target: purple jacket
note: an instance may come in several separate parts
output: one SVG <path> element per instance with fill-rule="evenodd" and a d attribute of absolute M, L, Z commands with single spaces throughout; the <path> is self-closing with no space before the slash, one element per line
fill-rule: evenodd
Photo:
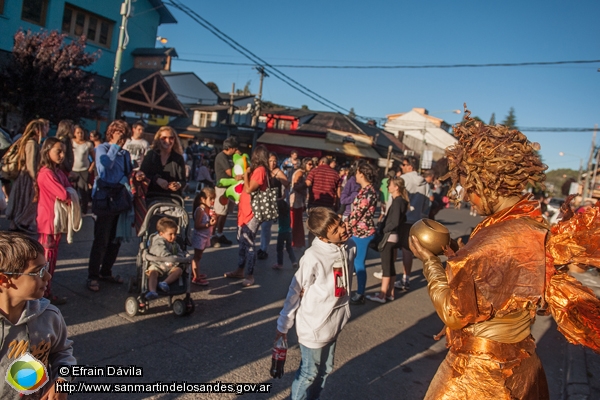
<path fill-rule="evenodd" d="M 349 216 L 351 211 L 351 206 L 354 200 L 360 191 L 361 187 L 356 181 L 355 176 L 351 176 L 347 181 L 342 192 L 340 200 L 341 204 L 346 206 L 344 212 L 343 216 Z"/>

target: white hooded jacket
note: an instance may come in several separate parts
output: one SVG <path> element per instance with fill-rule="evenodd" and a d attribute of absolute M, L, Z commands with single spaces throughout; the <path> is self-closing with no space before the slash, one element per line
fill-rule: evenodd
<path fill-rule="evenodd" d="M 301 259 L 299 268 L 291 282 L 285 303 L 277 322 L 277 329 L 283 333 L 287 333 L 296 319 L 296 329 L 299 342 L 306 347 L 316 349 L 321 348 L 334 341 L 350 317 L 350 309 L 349 305 L 351 282 L 354 269 L 354 260 L 356 253 L 356 246 L 351 239 L 339 246 L 335 244 L 323 242 L 316 237 Z M 338 277 L 334 276 L 334 268 L 338 269 Z M 336 286 L 338 293 L 339 297 L 336 296 Z"/>

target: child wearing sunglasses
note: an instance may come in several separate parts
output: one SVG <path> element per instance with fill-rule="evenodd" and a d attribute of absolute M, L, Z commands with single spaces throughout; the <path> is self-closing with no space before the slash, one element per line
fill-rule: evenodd
<path fill-rule="evenodd" d="M 44 255 L 44 247 L 36 241 L 21 233 L 9 232 L 0 232 L 0 324 L 2 331 L 2 344 L 0 348 L 0 375 L 5 376 L 14 362 L 22 357 L 32 357 L 44 365 L 48 378 L 47 383 L 36 389 L 34 385 L 31 390 L 38 391 L 53 399 L 67 399 L 66 393 L 56 393 L 55 382 L 60 379 L 58 373 L 60 367 L 75 365 L 76 361 L 73 356 L 72 341 L 67 338 L 67 328 L 60 311 L 43 296 L 51 276 L 48 270 L 48 264 Z M 21 399 L 21 393 L 5 379 L 0 379 L 0 391 L 3 399 Z"/>

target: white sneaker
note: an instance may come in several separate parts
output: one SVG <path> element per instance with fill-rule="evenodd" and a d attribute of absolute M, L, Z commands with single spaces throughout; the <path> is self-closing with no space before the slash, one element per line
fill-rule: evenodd
<path fill-rule="evenodd" d="M 386 300 L 385 298 L 381 298 L 377 296 L 378 293 L 374 295 L 366 295 L 366 299 L 383 304 L 387 301 Z"/>
<path fill-rule="evenodd" d="M 381 280 L 382 278 L 382 271 L 377 271 L 373 273 L 373 276 L 376 278 Z"/>
<path fill-rule="evenodd" d="M 402 280 L 399 280 L 394 283 L 395 288 L 403 290 L 404 288 L 404 286 Z"/>

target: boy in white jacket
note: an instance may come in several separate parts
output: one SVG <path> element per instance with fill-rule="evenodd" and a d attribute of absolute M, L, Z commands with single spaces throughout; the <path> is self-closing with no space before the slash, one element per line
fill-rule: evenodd
<path fill-rule="evenodd" d="M 297 320 L 296 329 L 302 357 L 301 362 L 292 386 L 291 395 L 292 400 L 309 399 L 318 399 L 327 377 L 333 368 L 334 355 L 337 337 L 350 317 L 349 296 L 356 252 L 356 248 L 348 232 L 345 224 L 340 217 L 328 208 L 317 207 L 310 210 L 307 224 L 309 229 L 316 237 L 301 259 L 299 268 L 291 282 L 286 300 L 277 322 L 277 330 L 276 339 L 282 336 L 287 339 L 287 332 Z"/>

